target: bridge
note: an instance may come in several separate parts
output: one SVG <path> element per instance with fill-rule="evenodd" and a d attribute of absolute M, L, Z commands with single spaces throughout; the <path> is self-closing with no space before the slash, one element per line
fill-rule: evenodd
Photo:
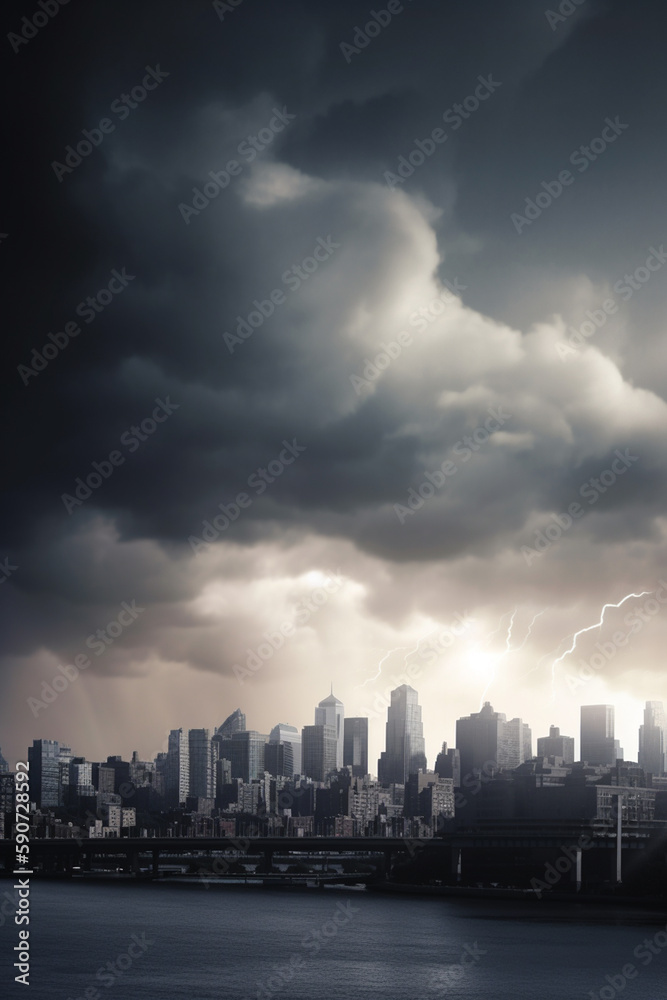
<path fill-rule="evenodd" d="M 140 878 L 159 878 L 166 864 L 187 865 L 191 871 L 220 876 L 230 874 L 230 860 L 259 861 L 259 872 L 279 878 L 274 865 L 277 859 L 293 863 L 306 860 L 310 864 L 321 864 L 323 880 L 325 860 L 372 863 L 378 878 L 385 878 L 404 862 L 411 861 L 432 869 L 447 882 L 469 879 L 498 880 L 523 869 L 539 876 L 550 864 L 568 882 L 579 888 L 587 876 L 597 882 L 621 883 L 626 867 L 636 868 L 639 857 L 664 868 L 667 857 L 667 824 L 628 824 L 608 826 L 583 822 L 548 825 L 541 823 L 514 823 L 448 831 L 433 838 L 305 836 L 301 837 L 194 838 L 190 837 L 57 839 L 35 839 L 30 842 L 30 870 L 47 874 L 70 873 L 74 870 L 93 871 L 94 866 L 120 868 Z M 16 869 L 14 841 L 4 840 L 0 842 L 0 859 L 7 877 Z"/>

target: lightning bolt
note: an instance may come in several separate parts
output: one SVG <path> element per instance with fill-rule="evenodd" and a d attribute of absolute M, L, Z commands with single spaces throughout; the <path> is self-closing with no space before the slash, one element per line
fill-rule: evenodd
<path fill-rule="evenodd" d="M 501 624 L 503 620 L 510 612 L 508 611 L 501 616 L 499 620 L 498 625 L 493 632 L 487 634 L 486 639 L 490 639 L 500 631 Z M 516 614 L 516 608 L 514 612 Z"/>
<path fill-rule="evenodd" d="M 367 684 L 381 676 L 382 665 L 390 655 L 400 650 L 409 649 L 405 646 L 399 646 L 388 650 L 378 663 L 377 671 L 375 675 L 366 679 L 362 684 L 356 686 L 355 690 L 365 687 Z M 433 628 L 420 638 L 415 646 L 404 656 L 404 665 L 407 661 L 407 659 L 417 651 L 421 643 L 438 628 Z"/>
<path fill-rule="evenodd" d="M 579 636 L 596 628 L 601 627 L 604 621 L 605 612 L 609 608 L 618 608 L 624 604 L 630 598 L 638 598 L 654 592 L 645 591 L 640 593 L 629 593 L 617 603 L 606 603 L 603 607 L 598 621 L 591 625 L 583 628 L 573 634 L 570 647 L 561 654 L 557 659 L 553 661 L 551 669 L 552 677 L 552 697 L 553 695 L 553 687 L 555 683 L 555 666 L 575 650 Z"/>
<path fill-rule="evenodd" d="M 495 680 L 496 672 L 496 668 L 499 662 L 512 651 L 510 646 L 514 621 L 518 610 L 516 607 L 512 612 L 506 635 L 506 648 L 493 668 L 491 675 L 484 689 L 480 698 L 480 710 L 483 705 L 484 700 L 487 693 Z M 501 617 L 506 617 L 506 614 Z"/>
<path fill-rule="evenodd" d="M 401 649 L 405 649 L 407 647 L 396 647 L 389 650 L 379 661 L 376 674 L 368 678 L 361 684 L 356 686 L 355 690 L 365 687 L 368 683 L 377 679 L 381 674 L 382 665 L 391 654 Z"/>
<path fill-rule="evenodd" d="M 530 623 L 529 622 L 527 633 L 521 645 L 517 647 L 514 651 L 517 651 L 523 648 L 531 634 L 533 626 L 538 617 L 545 613 L 549 609 L 547 608 L 540 611 L 536 614 L 534 616 Z"/>

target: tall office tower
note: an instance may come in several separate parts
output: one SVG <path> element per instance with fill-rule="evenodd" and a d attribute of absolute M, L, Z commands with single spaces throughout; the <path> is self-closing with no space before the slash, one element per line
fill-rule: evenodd
<path fill-rule="evenodd" d="M 623 752 L 619 745 L 619 741 L 614 738 L 614 706 L 605 704 L 581 706 L 580 756 L 582 761 L 595 765 L 614 765 L 617 759 L 623 759 Z"/>
<path fill-rule="evenodd" d="M 223 757 L 216 761 L 216 799 L 224 786 L 232 784 L 231 769 L 231 762 L 227 759 Z"/>
<path fill-rule="evenodd" d="M 238 707 L 234 712 L 230 714 L 222 724 L 215 730 L 215 734 L 223 738 L 227 738 L 237 732 L 246 731 L 246 716 Z"/>
<path fill-rule="evenodd" d="M 514 718 L 504 724 L 498 758 L 499 767 L 508 770 L 518 767 L 523 762 L 532 758 L 532 734 L 529 726 L 519 718 Z"/>
<path fill-rule="evenodd" d="M 215 778 L 213 752 L 210 731 L 206 729 L 191 729 L 188 734 L 189 756 L 189 795 L 200 798 L 215 798 Z"/>
<path fill-rule="evenodd" d="M 76 757 L 72 759 L 69 764 L 68 772 L 68 781 L 70 796 L 76 798 L 95 795 L 95 789 L 93 781 L 93 766 L 92 762 L 88 762 L 83 758 Z"/>
<path fill-rule="evenodd" d="M 35 802 L 38 809 L 57 807 L 63 803 L 62 787 L 60 780 L 60 745 L 58 741 L 37 739 L 33 741 L 33 746 L 28 748 L 28 754 L 30 789 L 30 799 Z"/>
<path fill-rule="evenodd" d="M 391 701 L 387 714 L 385 749 L 381 754 L 378 764 L 378 777 L 381 784 L 386 785 L 395 783 L 405 784 L 409 775 L 426 769 L 425 743 L 423 735 L 421 708 L 418 703 L 418 694 L 410 685 L 402 685 L 391 691 Z"/>
<path fill-rule="evenodd" d="M 661 776 L 667 773 L 667 727 L 663 703 L 659 701 L 646 701 L 644 713 L 644 721 L 639 730 L 639 749 L 638 762 L 645 772 L 650 773 L 656 776 Z"/>
<path fill-rule="evenodd" d="M 175 808 L 186 801 L 189 791 L 189 746 L 188 739 L 182 728 L 170 732 L 168 739 L 168 748 L 165 766 L 165 803 L 170 808 Z"/>
<path fill-rule="evenodd" d="M 456 744 L 460 754 L 460 765 L 462 779 L 485 767 L 485 773 L 489 774 L 504 766 L 504 749 L 503 744 L 505 736 L 506 718 L 504 713 L 495 712 L 489 702 L 485 702 L 479 712 L 458 719 L 456 723 Z"/>
<path fill-rule="evenodd" d="M 118 794 L 122 789 L 126 789 L 129 785 L 130 781 L 130 763 L 123 760 L 122 756 L 117 755 L 107 757 L 106 766 L 113 769 L 114 773 L 114 792 Z"/>
<path fill-rule="evenodd" d="M 322 725 L 334 728 L 336 736 L 336 768 L 340 769 L 343 765 L 344 749 L 344 705 L 331 692 L 330 696 L 320 702 L 315 711 L 315 725 Z"/>
<path fill-rule="evenodd" d="M 305 777 L 309 777 L 316 781 L 324 782 L 328 774 L 337 769 L 337 747 L 338 743 L 336 729 L 332 726 L 321 724 L 316 724 L 312 726 L 305 726 L 302 731 L 302 772 Z"/>
<path fill-rule="evenodd" d="M 301 734 L 296 727 L 286 724 L 281 723 L 274 726 L 269 735 L 269 743 L 290 743 L 292 748 L 294 774 L 301 774 L 302 764 L 302 741 Z M 294 775 L 287 775 L 291 777 Z"/>
<path fill-rule="evenodd" d="M 248 783 L 261 777 L 265 769 L 265 747 L 268 737 L 256 731 L 246 730 L 234 732 L 229 739 L 222 742 L 220 756 L 228 759 L 231 764 L 231 776 L 232 780 L 239 778 Z"/>
<path fill-rule="evenodd" d="M 550 726 L 549 736 L 538 738 L 537 745 L 537 757 L 541 758 L 554 756 L 561 757 L 566 765 L 574 763 L 574 737 L 561 736 L 559 727 Z"/>
<path fill-rule="evenodd" d="M 368 717 L 351 717 L 344 719 L 344 733 L 343 766 L 351 766 L 353 777 L 365 777 L 368 773 Z"/>
<path fill-rule="evenodd" d="M 265 771 L 269 773 L 272 777 L 285 777 L 292 778 L 295 773 L 293 758 L 293 744 L 290 742 L 273 742 L 269 741 L 265 746 Z"/>
<path fill-rule="evenodd" d="M 9 773 L 9 766 L 7 760 L 3 756 L 0 747 L 0 774 Z"/>
<path fill-rule="evenodd" d="M 446 742 L 443 742 L 441 751 L 437 756 L 434 771 L 441 778 L 451 778 L 453 781 L 453 788 L 460 788 L 461 773 L 460 750 L 453 748 L 448 748 Z"/>

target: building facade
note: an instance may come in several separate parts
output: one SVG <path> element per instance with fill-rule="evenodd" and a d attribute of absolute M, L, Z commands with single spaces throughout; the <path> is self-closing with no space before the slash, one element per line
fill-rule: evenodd
<path fill-rule="evenodd" d="M 351 717 L 344 720 L 343 766 L 351 766 L 353 777 L 364 777 L 368 772 L 368 717 Z"/>
<path fill-rule="evenodd" d="M 386 726 L 385 747 L 378 762 L 378 777 L 381 784 L 386 786 L 394 783 L 405 784 L 410 774 L 426 769 L 425 743 L 423 733 L 422 713 L 416 690 L 405 683 L 392 691 Z"/>

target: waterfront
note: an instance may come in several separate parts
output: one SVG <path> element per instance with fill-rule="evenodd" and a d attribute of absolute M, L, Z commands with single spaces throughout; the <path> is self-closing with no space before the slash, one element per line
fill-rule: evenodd
<path fill-rule="evenodd" d="M 624 964 L 633 963 L 638 973 L 618 991 L 628 998 L 656 998 L 664 994 L 667 958 L 659 944 L 635 957 L 634 950 L 665 928 L 666 916 L 605 906 L 395 897 L 340 891 L 291 893 L 213 888 L 207 891 L 200 886 L 32 882 L 30 996 L 35 1000 L 79 998 L 131 1000 L 282 997 L 286 1000 L 349 1000 L 353 997 L 397 1000 L 415 996 L 476 1000 L 571 1000 L 576 997 L 613 996 L 607 977 L 619 977 Z M 4 997 L 20 996 L 22 987 L 14 984 L 10 955 L 19 930 L 9 921 L 0 928 L 0 972 Z"/>

